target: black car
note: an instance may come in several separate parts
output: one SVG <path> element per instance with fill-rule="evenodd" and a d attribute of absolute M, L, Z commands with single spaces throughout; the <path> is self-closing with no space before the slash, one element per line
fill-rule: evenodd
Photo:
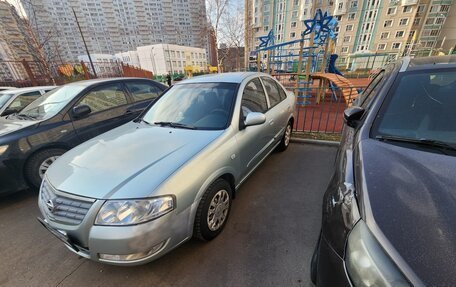
<path fill-rule="evenodd" d="M 55 159 L 70 149 L 85 141 L 134 119 L 156 98 L 168 87 L 164 85 L 150 80 L 137 78 L 117 78 L 115 79 L 101 79 L 76 82 L 59 87 L 36 100 L 20 112 L 0 119 L 0 195 L 17 191 L 29 186 L 38 187 L 45 172 Z"/>
<path fill-rule="evenodd" d="M 323 199 L 323 212 L 321 233 L 311 262 L 311 279 L 318 286 L 456 286 L 456 55 L 416 59 L 405 58 L 380 71 L 367 88 L 355 106 L 349 108 L 343 113 L 346 123 L 336 161 L 335 170 Z"/>

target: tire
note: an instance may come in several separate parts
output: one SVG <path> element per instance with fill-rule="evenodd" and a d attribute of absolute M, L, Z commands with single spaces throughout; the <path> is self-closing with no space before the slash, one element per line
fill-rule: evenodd
<path fill-rule="evenodd" d="M 288 148 L 290 141 L 292 133 L 292 124 L 291 120 L 290 120 L 285 128 L 285 131 L 283 136 L 279 144 L 276 149 L 277 151 L 282 152 L 286 150 Z"/>
<path fill-rule="evenodd" d="M 320 235 L 312 257 L 311 262 L 310 274 L 311 280 L 314 285 L 317 285 L 317 279 L 318 261 L 318 257 L 320 246 L 321 235 Z"/>
<path fill-rule="evenodd" d="M 196 213 L 194 227 L 194 237 L 204 241 L 209 241 L 213 239 L 221 233 L 228 219 L 232 201 L 232 190 L 230 185 L 226 180 L 219 178 L 210 185 L 201 199 Z"/>
<path fill-rule="evenodd" d="M 55 148 L 43 150 L 31 156 L 26 164 L 25 169 L 25 177 L 29 184 L 33 188 L 39 188 L 40 185 L 45 172 L 52 163 L 59 157 L 67 151 L 65 149 Z"/>

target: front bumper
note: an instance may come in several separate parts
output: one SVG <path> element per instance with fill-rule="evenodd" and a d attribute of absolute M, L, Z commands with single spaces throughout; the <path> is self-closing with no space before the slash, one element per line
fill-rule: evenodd
<path fill-rule="evenodd" d="M 10 161 L 6 159 L 2 161 L 0 158 L 0 195 L 4 195 L 12 193 L 28 188 L 28 186 L 23 176 L 23 171 L 22 167 L 19 163 Z"/>
<path fill-rule="evenodd" d="M 45 222 L 46 228 L 57 236 L 56 231 L 65 236 L 62 240 L 68 239 L 68 242 L 64 242 L 66 247 L 75 253 L 81 256 L 94 261 L 116 265 L 137 265 L 147 263 L 160 257 L 176 247 L 191 237 L 191 229 L 189 229 L 189 222 L 191 207 L 179 213 L 175 210 L 155 220 L 136 225 L 128 226 L 101 226 L 93 225 L 97 213 L 104 201 L 103 200 L 95 201 L 88 213 L 80 224 L 76 225 L 71 225 L 60 223 L 54 220 L 49 216 L 49 212 L 44 202 L 40 199 L 39 202 L 39 207 Z M 147 253 L 153 250 L 153 252 L 142 258 L 128 261 L 114 260 L 108 260 L 100 258 L 100 254 L 117 255 L 127 255 L 141 253 Z"/>
<path fill-rule="evenodd" d="M 338 286 L 342 287 L 346 286 L 348 287 L 352 286 L 348 275 L 346 272 L 344 261 L 334 250 L 328 243 L 323 235 L 321 234 L 320 243 L 317 247 L 318 256 L 317 279 L 317 286 Z"/>

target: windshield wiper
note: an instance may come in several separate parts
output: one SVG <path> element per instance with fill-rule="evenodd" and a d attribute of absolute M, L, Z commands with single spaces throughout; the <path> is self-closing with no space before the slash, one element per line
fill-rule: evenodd
<path fill-rule="evenodd" d="M 26 114 L 22 114 L 18 113 L 20 114 L 15 114 L 15 115 L 17 118 L 26 119 L 36 120 L 38 117 L 39 116 L 34 116 Z"/>
<path fill-rule="evenodd" d="M 169 126 L 175 128 L 192 129 L 196 129 L 196 127 L 179 123 L 173 122 L 167 122 L 164 121 L 160 122 L 154 122 L 155 125 L 165 126 Z"/>
<path fill-rule="evenodd" d="M 410 138 L 395 136 L 383 135 L 379 135 L 375 138 L 382 141 L 389 141 L 400 142 L 417 144 L 419 145 L 431 147 L 436 147 L 442 149 L 454 151 L 456 151 L 456 146 L 446 142 L 432 139 L 421 138 L 419 139 Z"/>

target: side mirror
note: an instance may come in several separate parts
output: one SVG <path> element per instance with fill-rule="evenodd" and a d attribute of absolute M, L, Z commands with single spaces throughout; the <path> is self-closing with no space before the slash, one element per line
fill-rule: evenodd
<path fill-rule="evenodd" d="M 247 114 L 245 121 L 245 127 L 250 126 L 258 125 L 262 124 L 266 122 L 266 117 L 263 113 L 255 112 L 251 112 Z"/>
<path fill-rule="evenodd" d="M 359 124 L 359 120 L 361 119 L 364 114 L 365 111 L 364 108 L 356 106 L 352 107 L 345 109 L 344 114 L 344 120 L 346 124 L 350 127 L 355 128 L 357 128 Z"/>
<path fill-rule="evenodd" d="M 88 115 L 92 112 L 90 107 L 88 105 L 83 104 L 73 107 L 72 113 L 73 117 L 77 118 L 81 118 Z"/>
<path fill-rule="evenodd" d="M 11 108 L 7 108 L 7 109 L 3 111 L 3 112 L 0 116 L 7 116 L 11 114 L 19 112 L 19 110 L 17 109 Z"/>

